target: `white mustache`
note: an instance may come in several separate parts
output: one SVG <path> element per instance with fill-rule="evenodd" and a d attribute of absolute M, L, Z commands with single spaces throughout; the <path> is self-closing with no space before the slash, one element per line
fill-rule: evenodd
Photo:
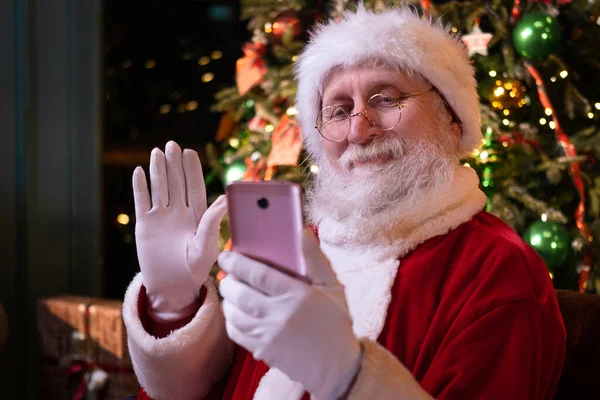
<path fill-rule="evenodd" d="M 403 138 L 399 136 L 378 139 L 366 146 L 352 144 L 342 155 L 339 159 L 340 165 L 347 171 L 352 170 L 357 163 L 367 162 L 374 159 L 398 159 L 406 154 L 407 147 Z"/>

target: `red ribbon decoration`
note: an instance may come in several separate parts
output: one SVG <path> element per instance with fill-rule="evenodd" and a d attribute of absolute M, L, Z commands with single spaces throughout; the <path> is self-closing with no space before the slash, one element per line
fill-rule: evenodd
<path fill-rule="evenodd" d="M 81 373 L 82 374 L 76 391 L 73 395 L 72 400 L 83 400 L 85 396 L 86 388 L 87 384 L 85 380 L 85 373 L 93 368 L 87 362 L 83 361 L 74 361 L 72 365 L 68 368 L 67 373 L 71 376 Z"/>
<path fill-rule="evenodd" d="M 236 63 L 236 82 L 240 96 L 243 96 L 253 87 L 260 82 L 267 71 L 267 68 L 262 58 L 266 51 L 266 44 L 261 42 L 248 42 L 243 45 L 242 49 L 244 54 Z"/>
<path fill-rule="evenodd" d="M 540 147 L 539 143 L 535 140 L 530 139 L 526 139 L 521 133 L 516 130 L 514 130 L 511 135 L 506 134 L 499 137 L 499 142 L 507 142 L 507 144 L 511 146 L 516 145 L 529 146 L 535 149 L 539 149 Z"/>
<path fill-rule="evenodd" d="M 76 391 L 73 395 L 72 400 L 83 400 L 85 397 L 87 383 L 85 379 L 85 374 L 96 369 L 101 369 L 107 372 L 120 373 L 118 374 L 133 373 L 133 368 L 127 367 L 119 367 L 95 364 L 84 360 L 73 360 L 70 367 L 67 368 L 66 373 L 71 376 L 78 374 L 82 374 Z"/>
<path fill-rule="evenodd" d="M 545 86 L 541 76 L 535 67 L 527 61 L 523 61 L 531 75 L 535 80 L 540 101 L 544 108 L 549 108 L 552 112 L 552 117 L 555 124 L 555 131 L 557 140 L 563 149 L 566 157 L 577 157 L 577 152 L 575 147 L 562 129 L 550 100 L 546 93 Z M 584 184 L 581 175 L 581 169 L 580 162 L 571 162 L 570 167 L 573 183 L 580 197 L 580 201 L 574 215 L 577 227 L 582 236 L 588 241 L 592 241 L 592 237 L 589 228 L 584 220 L 585 214 L 585 197 Z M 579 273 L 579 291 L 583 293 L 586 288 L 586 283 L 589 277 L 591 269 L 591 255 L 588 251 L 584 257 L 584 264 Z"/>

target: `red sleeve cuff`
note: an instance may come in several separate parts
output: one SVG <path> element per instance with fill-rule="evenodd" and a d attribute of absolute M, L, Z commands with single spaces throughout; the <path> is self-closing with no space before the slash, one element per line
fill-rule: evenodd
<path fill-rule="evenodd" d="M 162 338 L 168 336 L 171 332 L 180 328 L 188 324 L 194 317 L 202 305 L 206 297 L 207 290 L 204 286 L 200 289 L 200 295 L 197 301 L 197 310 L 190 316 L 180 320 L 168 323 L 160 323 L 152 319 L 147 310 L 147 294 L 145 286 L 142 285 L 140 293 L 138 297 L 138 314 L 141 322 L 146 332 L 158 338 Z"/>

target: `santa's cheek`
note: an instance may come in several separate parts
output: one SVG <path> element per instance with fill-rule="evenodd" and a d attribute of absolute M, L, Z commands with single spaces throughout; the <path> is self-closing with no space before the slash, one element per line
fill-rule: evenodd
<path fill-rule="evenodd" d="M 342 155 L 347 147 L 347 141 L 341 142 L 332 142 L 323 140 L 323 147 L 328 160 L 334 166 L 338 164 L 338 160 Z"/>

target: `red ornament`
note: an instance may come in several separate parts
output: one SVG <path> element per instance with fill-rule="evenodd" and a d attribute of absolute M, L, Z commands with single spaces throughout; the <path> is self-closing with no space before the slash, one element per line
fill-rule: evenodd
<path fill-rule="evenodd" d="M 304 25 L 296 12 L 292 10 L 287 10 L 280 13 L 276 16 L 271 24 L 270 29 L 267 29 L 267 38 L 271 44 L 276 45 L 286 44 L 287 41 L 303 41 L 303 37 L 305 34 L 305 29 Z"/>

